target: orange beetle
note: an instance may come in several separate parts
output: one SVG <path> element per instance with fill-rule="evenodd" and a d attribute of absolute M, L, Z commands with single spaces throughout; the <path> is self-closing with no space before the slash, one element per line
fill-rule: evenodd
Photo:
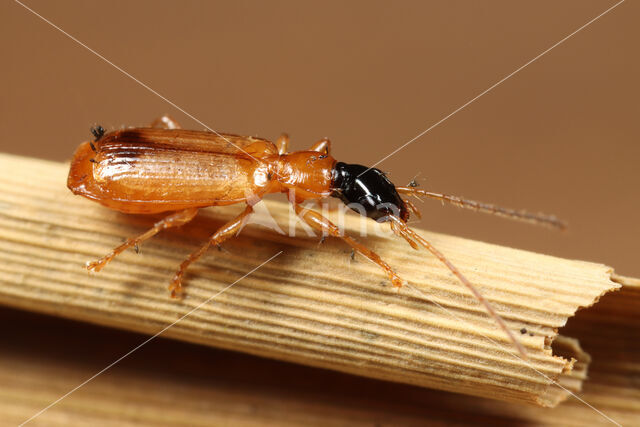
<path fill-rule="evenodd" d="M 130 128 L 107 133 L 100 127 L 91 130 L 96 140 L 81 144 L 73 157 L 68 178 L 68 186 L 73 192 L 125 213 L 146 214 L 164 212 L 172 212 L 146 232 L 123 243 L 101 259 L 87 264 L 89 270 L 99 271 L 118 254 L 130 247 L 134 247 L 164 229 L 182 225 L 192 220 L 202 207 L 243 203 L 247 205 L 242 213 L 216 231 L 204 245 L 185 259 L 175 274 L 169 287 L 172 297 L 182 291 L 182 278 L 189 265 L 200 257 L 212 245 L 217 245 L 238 233 L 245 218 L 253 212 L 252 207 L 268 193 L 286 192 L 297 214 L 315 230 L 341 239 L 382 268 L 395 286 L 400 287 L 404 281 L 374 252 L 350 237 L 341 234 L 337 226 L 317 212 L 303 208 L 300 204 L 306 200 L 337 197 L 360 213 L 380 222 L 389 222 L 394 232 L 405 239 L 416 250 L 420 245 L 440 259 L 461 282 L 469 288 L 523 354 L 524 350 L 491 306 L 457 268 L 427 241 L 406 226 L 411 212 L 419 216 L 419 212 L 410 201 L 401 199 L 401 194 L 435 198 L 462 207 L 561 228 L 565 225 L 554 217 L 512 210 L 447 195 L 419 190 L 413 182 L 407 187 L 397 187 L 378 169 L 338 162 L 330 154 L 330 140 L 322 139 L 305 151 L 288 152 L 288 137 L 283 135 L 274 143 L 260 138 L 196 131 L 184 130 L 171 118 L 164 116 L 154 122 L 150 128 Z"/>

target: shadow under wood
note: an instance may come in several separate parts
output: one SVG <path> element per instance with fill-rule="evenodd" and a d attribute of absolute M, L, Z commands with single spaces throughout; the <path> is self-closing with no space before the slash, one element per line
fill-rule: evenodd
<path fill-rule="evenodd" d="M 143 347 L 50 409 L 51 415 L 62 414 L 70 420 L 85 420 L 92 400 L 97 397 L 114 412 L 109 416 L 122 421 L 144 421 L 145 413 L 167 404 L 175 411 L 215 422 L 221 411 L 229 418 L 249 416 L 258 421 L 276 423 L 292 420 L 313 425 L 384 425 L 388 424 L 417 425 L 535 425 L 584 421 L 594 425 L 606 422 L 603 418 L 581 402 L 571 399 L 554 409 L 537 408 L 381 381 L 158 338 Z M 0 379 L 10 389 L 19 390 L 24 387 L 49 393 L 48 398 L 27 407 L 24 420 L 144 341 L 146 336 L 53 317 L 3 308 L 0 312 L 0 321 L 5 326 L 0 354 Z M 640 291 L 626 288 L 619 292 L 606 295 L 596 307 L 579 313 L 565 329 L 567 334 L 578 338 L 594 360 L 581 398 L 621 423 L 634 417 L 633 403 L 640 390 L 638 363 L 640 327 L 637 313 Z M 26 396 L 2 394 L 0 403 L 10 406 Z M 46 412 L 40 421 L 47 422 Z M 28 384 L 20 383 L 28 376 Z"/>
<path fill-rule="evenodd" d="M 481 423 L 496 425 L 529 424 L 529 420 L 482 409 L 497 403 L 483 399 L 364 378 L 321 369 L 313 368 L 159 338 L 143 347 L 57 404 L 39 417 L 41 422 L 46 422 L 48 416 L 65 414 L 71 424 L 88 416 L 85 404 L 97 394 L 101 400 L 100 405 L 110 406 L 117 412 L 109 415 L 122 422 L 145 421 L 144 414 L 169 395 L 171 408 L 205 419 L 216 420 L 217 405 L 243 413 L 229 415 L 229 419 L 250 412 L 256 422 L 276 423 L 294 418 L 301 423 L 308 421 L 315 425 L 384 425 L 388 424 L 433 425 L 469 425 Z M 35 389 L 51 391 L 55 400 L 145 340 L 146 336 L 52 317 L 3 308 L 0 312 L 0 322 L 16 326 L 3 337 L 4 344 L 0 352 L 0 378 L 6 377 L 8 370 L 20 377 L 28 372 L 37 377 L 37 384 L 28 384 Z M 52 402 L 44 401 L 34 406 L 31 413 L 25 412 L 25 419 Z M 109 392 L 116 388 L 127 397 L 127 402 L 121 402 Z M 0 403 L 11 404 L 11 397 L 0 395 Z"/>

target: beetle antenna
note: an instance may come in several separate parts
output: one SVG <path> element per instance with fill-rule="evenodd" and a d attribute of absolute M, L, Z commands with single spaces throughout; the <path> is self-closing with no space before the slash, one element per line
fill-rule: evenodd
<path fill-rule="evenodd" d="M 553 215 L 549 215 L 538 213 L 533 213 L 522 210 L 518 210 L 502 207 L 487 203 L 480 202 L 463 198 L 456 196 L 432 192 L 411 187 L 396 187 L 397 193 L 413 195 L 417 197 L 421 196 L 446 202 L 462 208 L 468 209 L 491 214 L 511 219 L 518 220 L 563 230 L 567 228 L 567 224 Z"/>
<path fill-rule="evenodd" d="M 476 298 L 484 307 L 489 314 L 506 334 L 523 358 L 527 359 L 526 351 L 523 346 L 516 338 L 507 326 L 501 316 L 497 314 L 491 305 L 478 290 L 443 254 L 424 238 L 407 226 L 407 224 L 398 217 L 391 215 L 390 217 L 392 230 L 401 236 L 415 249 L 417 249 L 417 243 L 429 251 L 445 265 L 472 293 Z"/>
<path fill-rule="evenodd" d="M 105 129 L 102 126 L 98 125 L 89 129 L 94 138 L 94 141 L 89 141 L 90 148 L 95 152 L 97 153 L 97 149 L 93 143 L 98 141 L 103 137 L 105 133 Z"/>
<path fill-rule="evenodd" d="M 93 140 L 96 141 L 97 141 L 101 139 L 104 135 L 106 131 L 105 130 L 101 125 L 97 125 L 97 126 L 91 128 L 90 130 L 95 139 Z"/>

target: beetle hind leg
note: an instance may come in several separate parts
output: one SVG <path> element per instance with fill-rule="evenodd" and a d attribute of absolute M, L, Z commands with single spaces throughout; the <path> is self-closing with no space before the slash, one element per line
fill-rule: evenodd
<path fill-rule="evenodd" d="M 252 206 L 247 206 L 243 212 L 235 218 L 228 222 L 217 230 L 202 247 L 192 253 L 181 263 L 170 284 L 169 289 L 173 298 L 174 298 L 183 291 L 182 280 L 184 275 L 188 267 L 202 256 L 208 249 L 212 245 L 218 246 L 225 240 L 238 234 L 245 223 L 247 218 L 253 211 Z"/>
<path fill-rule="evenodd" d="M 160 231 L 168 228 L 180 226 L 185 224 L 192 220 L 198 212 L 198 208 L 191 208 L 185 210 L 179 211 L 172 214 L 155 223 L 153 227 L 137 237 L 129 238 L 122 244 L 103 257 L 96 261 L 88 262 L 86 266 L 88 270 L 98 272 L 116 256 L 125 250 L 131 247 L 138 248 L 142 242 L 152 237 Z"/>
<path fill-rule="evenodd" d="M 170 129 L 182 129 L 181 125 L 174 119 L 170 115 L 165 114 L 153 121 L 150 126 L 151 128 Z"/>

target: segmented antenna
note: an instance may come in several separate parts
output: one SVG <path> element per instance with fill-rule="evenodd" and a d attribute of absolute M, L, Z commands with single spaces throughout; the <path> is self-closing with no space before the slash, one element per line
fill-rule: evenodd
<path fill-rule="evenodd" d="M 491 305 L 471 282 L 437 249 L 429 242 L 410 228 L 407 225 L 401 218 L 391 215 L 390 217 L 392 230 L 401 236 L 416 250 L 418 244 L 425 248 L 440 260 L 472 293 L 475 297 L 484 307 L 489 314 L 504 332 L 523 358 L 527 360 L 527 355 L 523 345 L 519 342 L 505 323 L 501 316 L 497 314 Z"/>
<path fill-rule="evenodd" d="M 495 215 L 515 220 L 518 220 L 563 230 L 567 228 L 567 224 L 555 216 L 537 213 L 533 213 L 522 210 L 516 210 L 502 207 L 491 204 L 471 200 L 455 196 L 432 192 L 411 187 L 395 187 L 399 193 L 412 195 L 418 197 L 420 196 L 438 200 L 452 204 L 459 207 Z"/>

